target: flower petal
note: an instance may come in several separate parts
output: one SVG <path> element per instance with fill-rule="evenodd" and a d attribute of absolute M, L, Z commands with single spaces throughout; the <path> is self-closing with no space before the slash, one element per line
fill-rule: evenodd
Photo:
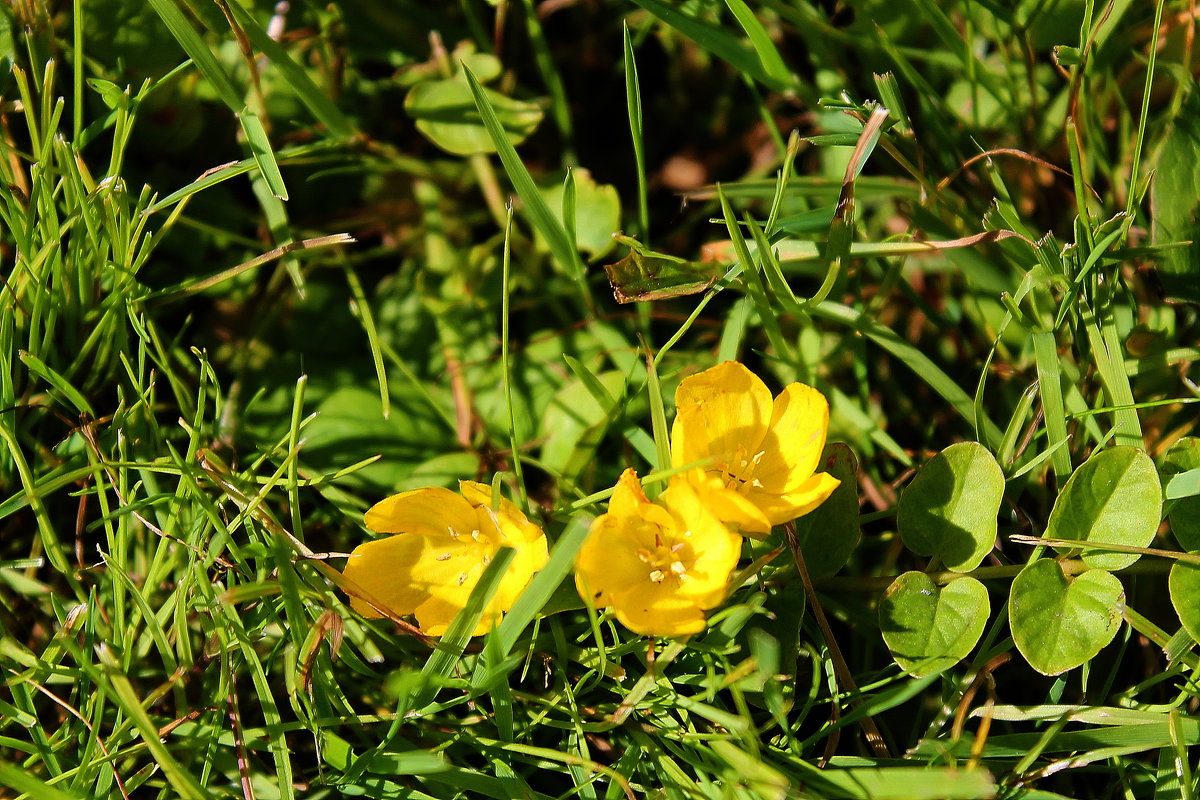
<path fill-rule="evenodd" d="M 818 465 L 826 439 L 829 417 L 829 407 L 826 398 L 817 390 L 802 383 L 792 383 L 773 402 L 769 430 L 761 445 L 763 455 L 754 473 L 764 492 L 779 494 L 794 492 L 812 476 Z"/>
<path fill-rule="evenodd" d="M 630 467 L 622 473 L 610 499 L 607 514 L 624 523 L 624 529 L 632 536 L 639 526 L 632 523 L 642 520 L 655 525 L 669 528 L 672 524 L 672 518 L 666 510 L 650 501 L 646 496 L 635 471 Z M 644 546 L 648 543 L 635 538 L 638 546 Z"/>
<path fill-rule="evenodd" d="M 675 481 L 664 492 L 662 498 L 677 520 L 675 542 L 683 544 L 680 555 L 687 569 L 676 589 L 676 593 L 701 609 L 712 608 L 725 599 L 727 582 L 740 556 L 742 539 L 731 532 L 708 508 L 709 497 L 699 496 L 688 482 Z"/>
<path fill-rule="evenodd" d="M 381 604 L 398 616 L 412 614 L 418 606 L 429 598 L 428 586 L 425 582 L 417 583 L 412 580 L 414 567 L 422 562 L 430 544 L 429 538 L 418 534 L 403 534 L 361 544 L 350 554 L 342 574 L 370 596 L 372 602 Z M 368 618 L 380 618 L 384 616 L 364 599 L 351 594 L 351 604 L 355 611 Z"/>
<path fill-rule="evenodd" d="M 507 539 L 531 542 L 544 538 L 544 533 L 541 527 L 529 521 L 525 514 L 513 503 L 501 495 L 499 509 L 493 509 L 500 522 L 500 528 Z M 473 481 L 459 480 L 460 494 L 473 506 L 491 508 L 492 500 L 492 486 Z"/>
<path fill-rule="evenodd" d="M 646 581 L 623 594 L 614 605 L 614 611 L 618 620 L 633 632 L 645 635 L 660 636 L 679 636 L 697 633 L 705 629 L 706 618 L 703 612 L 687 598 L 679 596 L 664 583 L 658 584 Z"/>
<path fill-rule="evenodd" d="M 470 590 L 458 597 L 447 597 L 431 596 L 415 610 L 414 615 L 420 628 L 430 636 L 443 636 L 452 622 L 465 606 Z M 498 604 L 494 598 L 493 601 L 484 612 L 471 635 L 476 636 L 489 632 L 503 615 Z M 471 590 L 479 579 L 477 574 L 473 579 L 466 584 Z"/>
<path fill-rule="evenodd" d="M 513 532 L 514 522 L 498 515 L 485 505 L 476 509 L 480 522 L 481 530 L 494 530 L 497 534 L 496 543 L 515 549 L 514 557 L 500 583 L 495 600 L 499 609 L 508 610 L 530 582 L 533 574 L 543 568 L 548 561 L 548 544 L 543 534 L 531 541 L 524 538 L 522 534 Z"/>
<path fill-rule="evenodd" d="M 575 565 L 576 585 L 581 597 L 590 598 L 595 607 L 606 607 L 612 604 L 615 597 L 642 583 L 648 583 L 650 568 L 636 553 L 644 544 L 632 536 L 623 520 L 610 513 L 602 515 L 595 520 L 577 556 Z"/>
<path fill-rule="evenodd" d="M 714 456 L 725 460 L 737 453 L 740 444 L 750 455 L 758 451 L 772 413 L 770 391 L 761 380 L 740 363 L 728 361 L 684 379 L 676 391 L 677 414 L 672 427 L 672 465 L 680 466 Z"/>
<path fill-rule="evenodd" d="M 818 473 L 802 484 L 795 491 L 783 494 L 770 494 L 762 492 L 751 492 L 747 497 L 763 512 L 773 525 L 782 524 L 809 513 L 827 499 L 841 482 L 828 473 Z"/>
<path fill-rule="evenodd" d="M 366 512 L 365 523 L 372 530 L 383 533 L 412 533 L 436 535 L 444 535 L 451 529 L 464 534 L 469 534 L 475 519 L 471 504 L 450 490 L 439 487 L 426 487 L 401 493 L 382 500 Z"/>
<path fill-rule="evenodd" d="M 736 525 L 742 534 L 767 534 L 772 527 L 770 522 L 760 509 L 744 495 L 732 489 L 727 488 L 722 480 L 716 474 L 706 473 L 699 469 L 690 470 L 682 476 L 704 500 L 705 505 L 718 519 L 728 524 Z"/>

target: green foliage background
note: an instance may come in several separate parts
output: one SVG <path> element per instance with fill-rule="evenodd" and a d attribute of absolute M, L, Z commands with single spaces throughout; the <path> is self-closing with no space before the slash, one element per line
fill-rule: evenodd
<path fill-rule="evenodd" d="M 40 798 L 421 797 L 1194 797 L 1197 792 L 1196 576 L 1197 440 L 1197 221 L 1195 8 L 1188 2 L 802 0 L 338 2 L 27 0 L 0 8 L 0 661 L 0 794 Z M 703 635 L 654 647 L 580 606 L 568 574 L 574 551 L 622 469 L 660 470 L 673 388 L 683 376 L 736 357 L 774 386 L 804 380 L 831 399 L 831 468 L 848 487 L 796 531 L 816 582 L 807 594 L 781 534 L 745 552 L 751 568 Z M 555 541 L 551 563 L 494 635 L 468 642 L 465 622 L 436 645 L 354 616 L 336 585 L 339 557 L 365 538 L 361 512 L 386 494 L 461 478 L 497 481 Z M 988 556 L 964 567 L 914 544 L 897 499 L 921 466 L 956 442 L 975 441 L 999 470 L 969 496 L 1003 499 L 967 526 Z M 1163 488 L 1145 471 L 1125 511 L 1157 531 L 1141 559 L 1014 540 L 1019 534 L 1079 540 L 1116 510 L 1051 512 L 1072 474 L 1105 475 L 1088 456 L 1157 459 Z M 1061 580 L 1100 599 L 1084 645 L 1022 645 L 1034 627 L 1008 604 L 1009 586 L 1043 611 Z M 631 237 L 657 301 L 619 306 L 602 267 L 624 258 Z M 910 496 L 953 529 L 962 490 L 944 477 Z M 988 618 L 980 640 L 952 628 L 955 616 Z M 1116 475 L 1088 498 L 1116 496 Z"/>

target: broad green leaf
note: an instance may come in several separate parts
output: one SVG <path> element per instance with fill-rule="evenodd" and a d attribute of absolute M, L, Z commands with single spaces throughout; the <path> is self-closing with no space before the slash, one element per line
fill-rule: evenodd
<path fill-rule="evenodd" d="M 858 497 L 858 462 L 851 448 L 842 442 L 827 443 L 822 456 L 822 470 L 836 477 L 841 483 L 829 498 L 813 511 L 795 521 L 796 535 L 811 577 L 831 576 L 843 567 L 859 543 L 861 536 Z"/>
<path fill-rule="evenodd" d="M 460 78 L 420 82 L 408 94 L 404 103 L 405 110 L 415 121 L 417 129 L 438 147 L 457 155 L 470 155 L 496 152 L 496 148 L 483 123 L 467 83 Z M 495 111 L 509 142 L 515 145 L 525 140 L 539 125 L 544 114 L 539 106 L 507 97 L 484 87 L 484 93 Z"/>
<path fill-rule="evenodd" d="M 1168 581 L 1170 598 L 1184 628 L 1193 640 L 1200 641 L 1200 565 L 1178 561 L 1172 566 Z"/>
<path fill-rule="evenodd" d="M 884 640 L 897 664 L 913 677 L 924 677 L 942 672 L 964 658 L 979 641 L 988 620 L 990 607 L 987 589 L 975 578 L 963 577 L 939 588 L 926 573 L 911 571 L 901 575 L 889 586 L 879 604 L 879 621 Z"/>
<path fill-rule="evenodd" d="M 596 183 L 588 170 L 580 168 L 572 171 L 575 188 L 575 237 L 577 249 L 593 258 L 604 257 L 615 245 L 613 234 L 620 230 L 620 201 L 616 188 L 612 185 Z M 553 186 L 541 189 L 541 194 L 552 214 L 566 227 L 563 212 L 564 186 L 562 182 L 556 182 Z M 549 249 L 540 233 L 535 231 L 536 239 L 539 249 L 545 251 Z"/>
<path fill-rule="evenodd" d="M 439 420 L 434 418 L 429 407 L 410 394 L 393 397 L 393 413 L 385 419 L 380 411 L 378 394 L 366 386 L 352 384 L 338 388 L 323 399 L 317 409 L 319 414 L 305 429 L 306 444 L 300 461 L 304 466 L 317 472 L 335 473 L 353 460 L 381 454 L 383 458 L 343 479 L 343 484 L 365 491 L 370 497 L 397 489 L 415 466 L 428 460 L 430 452 L 444 452 L 456 447 Z M 430 477 L 419 485 L 430 485 L 438 482 Z"/>
<path fill-rule="evenodd" d="M 600 402 L 583 381 L 572 381 L 558 391 L 544 414 L 542 427 L 548 434 L 541 447 L 541 462 L 548 468 L 563 475 L 572 476 L 585 467 L 609 422 L 609 413 L 613 410 Z M 621 398 L 625 389 L 625 378 L 621 372 L 607 371 L 596 376 L 611 398 Z"/>
<path fill-rule="evenodd" d="M 1046 675 L 1056 675 L 1078 666 L 1092 658 L 1114 638 L 1121 624 L 1124 592 L 1119 580 L 1106 570 L 1091 570 L 1075 577 L 1068 577 L 1058 562 L 1052 559 L 1041 559 L 1027 566 L 1012 582 L 1009 609 L 1009 624 L 1016 647 L 1035 670 Z"/>
<path fill-rule="evenodd" d="M 403 479 L 396 484 L 394 491 L 401 492 L 424 487 L 437 486 L 457 490 L 459 480 L 473 476 L 479 471 L 479 457 L 475 454 L 467 452 L 448 452 L 433 457 L 418 465 Z"/>
<path fill-rule="evenodd" d="M 1196 302 L 1200 300 L 1200 161 L 1195 157 L 1200 150 L 1200 92 L 1192 91 L 1184 103 L 1164 144 L 1151 187 L 1152 239 L 1154 244 L 1190 241 L 1189 246 L 1163 249 L 1159 266 L 1159 275 L 1167 296 Z"/>
<path fill-rule="evenodd" d="M 1179 543 L 1186 550 L 1200 549 L 1200 496 L 1184 496 L 1169 502 L 1166 509 L 1172 532 Z M 1165 487 L 1176 476 L 1200 468 L 1200 437 L 1184 437 L 1171 446 L 1162 458 L 1160 465 L 1160 474 Z"/>
<path fill-rule="evenodd" d="M 906 546 L 920 555 L 940 557 L 949 570 L 964 572 L 976 568 L 993 546 L 997 530 L 997 517 L 1004 490 L 1004 474 L 989 451 L 977 442 L 962 442 L 950 446 L 932 458 L 922 469 L 900 496 L 897 512 L 897 526 Z"/>
<path fill-rule="evenodd" d="M 1161 487 L 1153 462 L 1143 451 L 1127 446 L 1106 448 L 1094 454 L 1071 475 L 1055 503 L 1049 518 L 1045 535 L 1049 538 L 1065 539 L 1139 547 L 1145 547 L 1153 540 L 1161 518 Z M 1112 570 L 1125 568 L 1140 558 L 1139 554 L 1089 551 L 1082 558 L 1089 567 Z"/>

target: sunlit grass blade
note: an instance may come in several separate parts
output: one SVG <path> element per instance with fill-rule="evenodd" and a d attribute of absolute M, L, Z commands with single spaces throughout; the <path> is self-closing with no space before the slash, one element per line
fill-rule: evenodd
<path fill-rule="evenodd" d="M 280 71 L 285 83 L 316 119 L 338 138 L 349 138 L 355 135 L 355 125 L 339 110 L 326 93 L 316 86 L 302 67 L 298 65 L 284 49 L 266 32 L 240 3 L 227 4 L 237 22 L 255 48 L 263 54 L 274 69 Z"/>
<path fill-rule="evenodd" d="M 471 90 L 476 106 L 508 176 L 521 199 L 531 222 L 546 240 L 555 258 L 575 279 L 589 304 L 584 277 L 584 268 L 563 226 L 550 210 L 525 166 L 509 141 L 503 127 L 477 79 L 471 71 L 464 66 L 463 70 Z"/>
<path fill-rule="evenodd" d="M 150 5 L 161 19 L 177 42 L 212 86 L 218 97 L 235 113 L 239 112 L 244 105 L 242 94 L 234 85 L 228 74 L 220 64 L 215 56 L 173 0 L 148 0 Z"/>
<path fill-rule="evenodd" d="M 638 232 L 645 244 L 649 245 L 650 237 L 643 127 L 641 94 L 635 55 L 627 21 L 623 22 L 624 72 L 626 92 L 626 104 L 631 136 L 637 182 L 638 217 L 639 225 Z"/>
<path fill-rule="evenodd" d="M 750 76 L 773 89 L 785 91 L 788 87 L 789 81 L 776 78 L 767 72 L 757 54 L 743 43 L 719 27 L 703 21 L 659 0 L 633 0 L 642 8 L 669 26 L 736 68 L 740 72 Z"/>
<path fill-rule="evenodd" d="M 781 85 L 785 85 L 792 81 L 792 77 L 777 48 L 759 19 L 743 0 L 725 0 L 726 4 L 746 34 L 758 57 L 764 71 L 769 77 Z"/>

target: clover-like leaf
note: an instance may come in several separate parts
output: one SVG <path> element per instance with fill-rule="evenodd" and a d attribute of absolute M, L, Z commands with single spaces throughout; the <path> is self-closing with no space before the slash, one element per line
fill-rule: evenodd
<path fill-rule="evenodd" d="M 1200 641 L 1200 565 L 1177 560 L 1171 569 L 1168 581 L 1169 595 L 1183 627 L 1194 640 Z"/>
<path fill-rule="evenodd" d="M 924 677 L 944 671 L 965 657 L 977 643 L 983 632 L 989 615 L 989 600 L 986 588 L 974 578 L 961 577 L 940 588 L 926 573 L 913 571 L 902 574 L 889 586 L 879 604 L 879 621 L 884 640 L 898 665 L 913 677 Z"/>
<path fill-rule="evenodd" d="M 1094 454 L 1071 475 L 1054 505 L 1047 524 L 1046 537 L 1139 547 L 1145 547 L 1153 540 L 1161 518 L 1161 486 L 1152 460 L 1142 451 L 1130 446 L 1106 448 Z M 1089 567 L 1111 570 L 1121 569 L 1135 562 L 1140 556 L 1135 553 L 1101 552 L 1091 551 L 1084 554 L 1083 560 Z"/>
<path fill-rule="evenodd" d="M 580 168 L 572 171 L 575 188 L 575 232 L 577 249 L 593 258 L 599 258 L 607 254 L 616 244 L 612 234 L 620 230 L 620 201 L 616 188 L 612 185 L 596 183 L 588 170 Z M 564 187 L 563 182 L 559 182 L 540 191 L 550 211 L 560 222 L 564 221 L 563 207 Z M 549 249 L 541 235 L 537 234 L 535 238 L 539 248 L 544 251 Z"/>
<path fill-rule="evenodd" d="M 457 155 L 469 155 L 495 152 L 495 148 L 480 116 L 469 87 L 464 79 L 451 79 L 422 81 L 411 89 L 404 102 L 405 111 L 416 121 L 416 128 L 438 147 Z M 543 110 L 535 104 L 513 99 L 489 89 L 483 89 L 502 125 L 509 141 L 515 145 L 523 141 L 537 128 L 543 117 Z"/>
<path fill-rule="evenodd" d="M 841 481 L 839 485 L 824 503 L 808 514 L 795 520 L 796 536 L 811 576 L 818 577 L 833 575 L 844 566 L 861 539 L 858 497 L 858 462 L 852 450 L 845 443 L 833 442 L 826 445 L 821 457 L 822 470 Z"/>
<path fill-rule="evenodd" d="M 1106 570 L 1091 570 L 1074 577 L 1067 576 L 1058 562 L 1052 559 L 1041 559 L 1030 564 L 1014 579 L 1011 589 L 1009 612 L 1010 629 L 1017 648 L 1033 668 L 1045 675 L 1056 675 L 1078 666 L 1092 658 L 1114 638 L 1121 624 L 1125 594 L 1119 580 Z"/>
<path fill-rule="evenodd" d="M 949 570 L 964 572 L 976 568 L 993 546 L 997 530 L 997 517 L 1004 490 L 1003 472 L 990 452 L 977 442 L 961 442 L 946 448 L 927 463 L 900 496 L 897 511 L 897 526 L 906 546 L 920 555 L 940 557 Z"/>
<path fill-rule="evenodd" d="M 1179 543 L 1186 550 L 1200 550 L 1200 495 L 1195 494 L 1172 497 L 1183 489 L 1184 474 L 1193 474 L 1200 469 L 1200 437 L 1183 437 L 1172 445 L 1162 457 L 1159 469 L 1168 500 L 1167 512 L 1172 532 Z"/>

